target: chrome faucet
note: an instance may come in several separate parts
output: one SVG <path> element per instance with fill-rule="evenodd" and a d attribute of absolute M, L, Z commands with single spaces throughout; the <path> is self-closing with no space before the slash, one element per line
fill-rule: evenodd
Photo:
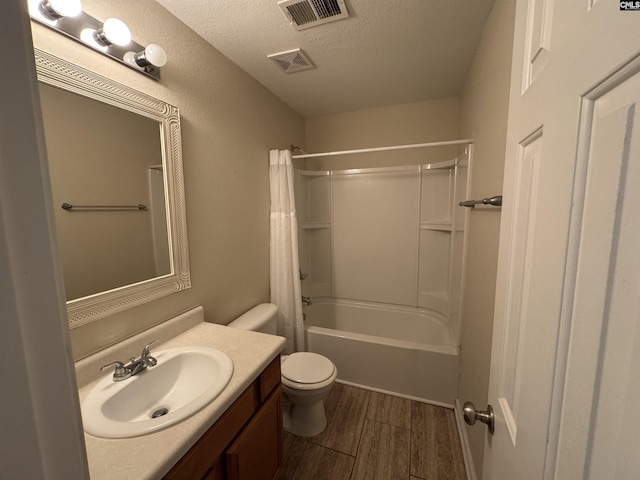
<path fill-rule="evenodd" d="M 302 303 L 306 303 L 308 307 L 312 305 L 312 301 L 310 296 L 302 296 Z"/>
<path fill-rule="evenodd" d="M 130 363 L 126 365 L 120 361 L 116 361 L 101 367 L 101 371 L 114 365 L 116 366 L 113 376 L 113 381 L 116 382 L 122 381 L 131 377 L 139 373 L 145 369 L 156 365 L 157 361 L 154 357 L 150 355 L 150 346 L 159 341 L 159 339 L 157 338 L 145 346 L 142 351 L 140 358 L 136 359 L 135 357 L 130 358 Z"/>

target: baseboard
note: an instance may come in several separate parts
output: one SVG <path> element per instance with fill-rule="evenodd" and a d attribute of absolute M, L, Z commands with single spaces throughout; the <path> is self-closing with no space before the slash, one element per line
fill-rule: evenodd
<path fill-rule="evenodd" d="M 440 402 L 419 397 L 417 397 L 400 393 L 369 386 L 348 381 L 342 380 L 338 378 L 335 382 L 338 383 L 366 390 L 368 390 L 393 396 L 404 398 L 436 406 L 450 409 L 454 409 L 454 405 L 448 403 Z"/>
<path fill-rule="evenodd" d="M 477 478 L 472 456 L 466 431 L 460 400 L 456 398 L 454 409 L 455 418 L 461 444 L 465 468 L 467 476 L 467 480 L 477 480 Z"/>

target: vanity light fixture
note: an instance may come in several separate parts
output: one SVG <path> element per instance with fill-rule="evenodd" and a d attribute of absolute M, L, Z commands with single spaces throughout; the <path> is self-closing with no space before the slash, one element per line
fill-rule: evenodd
<path fill-rule="evenodd" d="M 132 40 L 131 31 L 123 21 L 116 18 L 109 18 L 102 22 L 82 11 L 81 0 L 28 0 L 29 10 L 31 19 L 121 63 L 156 80 L 160 80 L 160 67 L 167 64 L 167 54 L 161 47 L 155 44 L 149 44 L 146 48 Z"/>

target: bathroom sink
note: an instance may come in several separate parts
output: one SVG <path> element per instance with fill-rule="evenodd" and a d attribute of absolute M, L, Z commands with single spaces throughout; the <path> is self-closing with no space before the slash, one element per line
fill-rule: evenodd
<path fill-rule="evenodd" d="M 101 379 L 91 390 L 82 403 L 82 415 L 85 431 L 95 436 L 107 438 L 126 438 L 152 433 L 180 422 L 194 414 L 211 402 L 222 392 L 229 382 L 233 371 L 233 362 L 226 354 L 217 349 L 205 347 L 180 347 L 151 352 L 157 360 L 157 365 L 146 369 L 134 376 L 119 382 L 114 382 L 110 374 Z"/>

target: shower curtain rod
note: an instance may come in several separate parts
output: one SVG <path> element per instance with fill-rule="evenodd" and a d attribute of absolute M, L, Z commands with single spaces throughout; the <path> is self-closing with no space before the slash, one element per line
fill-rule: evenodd
<path fill-rule="evenodd" d="M 311 158 L 315 157 L 343 155 L 374 152 L 397 150 L 430 147 L 457 145 L 472 144 L 474 139 L 466 139 L 464 140 L 458 140 L 438 142 L 404 145 L 393 146 L 351 150 L 329 152 L 323 153 L 309 154 L 293 155 L 292 158 L 295 159 Z"/>

